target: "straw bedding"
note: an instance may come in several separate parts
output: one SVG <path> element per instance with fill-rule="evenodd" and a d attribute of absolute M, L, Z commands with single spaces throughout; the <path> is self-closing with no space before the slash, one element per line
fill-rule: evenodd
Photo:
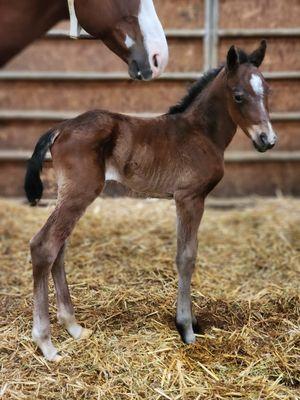
<path fill-rule="evenodd" d="M 33 208 L 4 200 L 0 201 L 0 249 L 1 257 L 0 396 L 4 399 L 188 399 L 300 399 L 299 255 L 300 249 L 300 201 L 286 199 L 258 201 L 255 206 L 225 211 L 206 209 L 199 235 L 200 244 L 196 270 L 193 282 L 193 299 L 196 314 L 204 330 L 194 345 L 187 346 L 180 341 L 172 319 L 175 311 L 176 274 L 173 262 L 175 251 L 175 210 L 173 202 L 123 199 L 99 199 L 90 208 L 78 225 L 70 241 L 67 256 L 67 269 L 71 292 L 78 320 L 95 333 L 88 339 L 80 341 L 72 340 L 56 321 L 55 302 L 52 283 L 50 293 L 50 306 L 53 341 L 65 358 L 58 364 L 47 363 L 39 354 L 30 339 L 32 298 L 31 269 L 28 256 L 28 242 L 49 214 L 50 208 Z"/>

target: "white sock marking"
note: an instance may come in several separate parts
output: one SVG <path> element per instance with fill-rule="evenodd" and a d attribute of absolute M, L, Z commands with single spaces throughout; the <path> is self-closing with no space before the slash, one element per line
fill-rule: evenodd
<path fill-rule="evenodd" d="M 83 329 L 77 322 L 74 315 L 66 311 L 64 307 L 61 307 L 60 311 L 59 311 L 57 316 L 59 321 L 68 331 L 71 336 L 76 339 L 80 338 Z"/>

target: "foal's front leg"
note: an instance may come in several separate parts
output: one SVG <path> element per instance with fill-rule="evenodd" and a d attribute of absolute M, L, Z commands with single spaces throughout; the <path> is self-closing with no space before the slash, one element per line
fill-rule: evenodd
<path fill-rule="evenodd" d="M 175 196 L 177 215 L 177 253 L 176 262 L 179 276 L 178 283 L 178 289 L 176 315 L 176 325 L 182 339 L 186 343 L 193 343 L 195 340 L 196 321 L 192 314 L 191 292 L 190 288 L 192 275 L 194 270 L 197 251 L 197 234 L 199 225 L 203 214 L 204 206 L 204 202 L 202 198 L 195 198 Z"/>

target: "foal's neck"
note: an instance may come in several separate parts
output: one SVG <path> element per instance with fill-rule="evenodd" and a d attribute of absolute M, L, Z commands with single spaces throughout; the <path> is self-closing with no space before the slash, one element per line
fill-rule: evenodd
<path fill-rule="evenodd" d="M 223 68 L 213 81 L 203 90 L 195 101 L 185 113 L 190 122 L 203 134 L 208 137 L 221 152 L 224 152 L 231 141 L 236 131 L 237 126 L 233 121 L 229 113 L 227 103 L 225 73 Z"/>

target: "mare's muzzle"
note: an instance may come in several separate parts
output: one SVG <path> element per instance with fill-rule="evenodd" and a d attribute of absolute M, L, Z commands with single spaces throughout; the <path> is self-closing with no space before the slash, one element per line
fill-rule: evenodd
<path fill-rule="evenodd" d="M 134 60 L 129 63 L 129 74 L 132 79 L 137 80 L 151 80 L 153 75 L 150 66 L 146 65 L 145 66 L 139 65 L 139 63 L 135 60 Z"/>

